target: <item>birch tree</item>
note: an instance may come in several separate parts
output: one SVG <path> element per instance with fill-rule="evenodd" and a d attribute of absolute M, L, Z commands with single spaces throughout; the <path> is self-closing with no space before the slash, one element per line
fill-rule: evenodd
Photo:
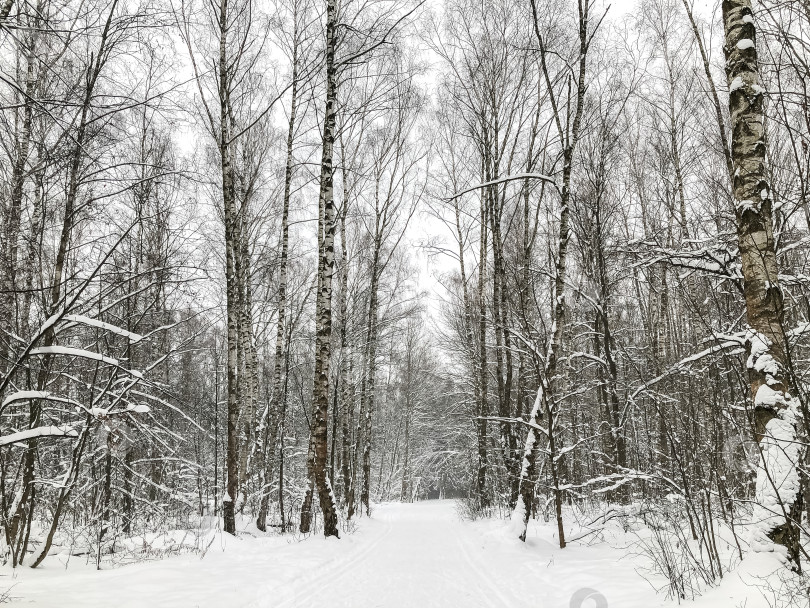
<path fill-rule="evenodd" d="M 799 472 L 804 450 L 800 437 L 802 406 L 791 383 L 789 350 L 784 328 L 784 301 L 779 279 L 773 225 L 772 193 L 766 169 L 767 140 L 764 111 L 764 89 L 761 84 L 757 52 L 757 27 L 749 0 L 728 0 L 723 3 L 726 69 L 729 92 L 729 110 L 731 117 L 731 156 L 734 168 L 733 191 L 747 318 L 749 328 L 746 336 L 747 366 L 754 407 L 754 425 L 761 452 L 760 462 L 757 470 L 753 547 L 760 551 L 773 551 L 776 545 L 782 547 L 795 567 L 799 569 L 800 535 L 798 524 L 801 520 L 803 475 Z"/>
<path fill-rule="evenodd" d="M 540 450 L 538 431 L 543 432 L 541 424 L 545 418 L 550 473 L 553 487 L 559 546 L 563 549 L 566 545 L 562 516 L 562 492 L 557 468 L 559 455 L 555 427 L 559 419 L 558 406 L 555 402 L 554 383 L 562 347 L 566 306 L 565 301 L 568 244 L 570 237 L 569 216 L 574 155 L 579 140 L 586 95 L 588 50 L 600 22 L 594 25 L 590 19 L 591 6 L 587 0 L 579 0 L 578 5 L 578 33 L 577 72 L 566 79 L 576 92 L 574 103 L 563 106 L 559 93 L 555 92 L 549 65 L 548 51 L 539 20 L 536 3 L 532 1 L 535 34 L 540 48 L 540 64 L 547 89 L 559 140 L 562 147 L 562 182 L 560 187 L 559 230 L 551 305 L 551 326 L 545 352 L 542 356 L 538 391 L 529 419 L 531 425 L 527 435 L 520 478 L 518 503 L 512 517 L 518 537 L 525 541 L 526 529 L 534 499 L 538 457 Z"/>

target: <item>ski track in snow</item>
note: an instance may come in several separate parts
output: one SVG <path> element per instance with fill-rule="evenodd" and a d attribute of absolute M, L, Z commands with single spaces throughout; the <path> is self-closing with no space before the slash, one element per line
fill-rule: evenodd
<path fill-rule="evenodd" d="M 464 535 L 460 535 L 456 538 L 459 548 L 459 553 L 469 567 L 469 573 L 474 575 L 474 580 L 479 584 L 484 584 L 490 593 L 483 596 L 485 598 L 490 595 L 487 605 L 492 607 L 511 606 L 519 606 L 521 603 L 519 599 L 511 595 L 511 587 L 500 588 L 490 580 L 491 573 L 491 569 L 488 565 L 484 563 L 479 554 L 478 547 L 473 547 L 471 542 L 466 539 Z"/>
<path fill-rule="evenodd" d="M 75 556 L 66 570 L 57 558 L 51 558 L 39 569 L 0 570 L 0 592 L 12 586 L 10 606 L 76 608 L 561 608 L 568 608 L 572 593 L 586 586 L 605 594 L 611 608 L 673 608 L 636 573 L 637 562 L 620 549 L 601 543 L 590 547 L 576 544 L 562 551 L 556 545 L 552 525 L 532 522 L 526 544 L 509 535 L 509 522 L 490 520 L 467 522 L 458 519 L 455 501 L 427 501 L 413 504 L 386 504 L 375 507 L 371 518 L 359 518 L 357 531 L 338 540 L 314 536 L 299 542 L 288 537 L 238 538 L 218 535 L 204 557 L 190 554 L 98 572 Z"/>
<path fill-rule="evenodd" d="M 366 559 L 390 534 L 392 528 L 390 522 L 383 520 L 385 525 L 384 530 L 377 537 L 361 548 L 347 555 L 341 554 L 333 559 L 334 563 L 328 566 L 319 566 L 316 570 L 303 573 L 301 578 L 295 581 L 295 586 L 285 585 L 277 589 L 268 589 L 267 597 L 252 604 L 247 608 L 295 608 L 306 605 L 315 605 L 314 599 L 319 595 L 322 587 L 329 590 L 340 589 L 343 578 L 352 576 L 352 570 L 362 570 L 362 564 Z"/>

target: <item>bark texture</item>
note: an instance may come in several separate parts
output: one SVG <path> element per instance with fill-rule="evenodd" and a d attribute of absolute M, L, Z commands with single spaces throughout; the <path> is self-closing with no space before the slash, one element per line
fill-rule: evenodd
<path fill-rule="evenodd" d="M 223 500 L 224 531 L 235 535 L 235 503 L 238 495 L 239 463 L 238 423 L 239 417 L 238 384 L 239 317 L 240 313 L 239 280 L 237 269 L 237 259 L 239 255 L 238 220 L 229 126 L 230 120 L 230 96 L 227 46 L 228 0 L 221 0 L 219 18 L 220 43 L 219 48 L 219 99 L 220 105 L 219 146 L 225 227 L 226 268 L 227 362 L 227 434 L 226 467 L 227 471 L 226 494 Z"/>
<path fill-rule="evenodd" d="M 764 90 L 760 82 L 756 43 L 756 29 L 750 0 L 725 0 L 722 5 L 725 40 L 726 73 L 730 91 L 729 106 L 731 121 L 731 154 L 734 167 L 733 190 L 747 319 L 750 329 L 747 344 L 749 352 L 748 371 L 754 406 L 754 426 L 761 450 L 757 479 L 755 518 L 757 522 L 752 544 L 755 550 L 774 551 L 774 544 L 782 546 L 795 565 L 799 565 L 800 535 L 798 524 L 802 507 L 801 481 L 797 468 L 803 451 L 796 442 L 798 438 L 798 399 L 791 396 L 790 369 L 786 335 L 783 327 L 784 309 L 783 295 L 779 283 L 774 236 L 772 197 L 766 170 L 767 142 L 764 119 Z"/>
<path fill-rule="evenodd" d="M 310 444 L 308 463 L 308 473 L 315 486 L 324 520 L 324 536 L 338 536 L 336 500 L 328 476 L 327 466 L 328 462 L 327 428 L 330 387 L 330 369 L 332 322 L 332 285 L 335 267 L 335 236 L 337 216 L 333 188 L 333 156 L 336 133 L 337 89 L 337 69 L 335 58 L 337 11 L 335 0 L 328 0 L 326 26 L 326 109 L 324 118 L 319 201 L 319 270 L 316 306 L 316 327 L 315 362 Z"/>

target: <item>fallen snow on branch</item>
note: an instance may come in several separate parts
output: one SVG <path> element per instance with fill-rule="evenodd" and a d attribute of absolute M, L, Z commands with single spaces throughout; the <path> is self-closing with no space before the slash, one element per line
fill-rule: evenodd
<path fill-rule="evenodd" d="M 64 315 L 63 320 L 90 326 L 97 327 L 118 335 L 129 338 L 131 342 L 136 343 L 143 340 L 143 336 L 139 334 L 126 330 L 115 325 L 104 322 L 82 315 Z"/>
<path fill-rule="evenodd" d="M 50 395 L 50 393 L 43 391 L 27 390 L 29 391 L 18 391 L 7 396 L 3 401 L 1 406 L 3 409 L 12 402 L 21 401 L 29 401 L 33 399 L 47 399 Z"/>
<path fill-rule="evenodd" d="M 69 425 L 64 425 L 58 426 L 48 425 L 22 431 L 5 436 L 0 437 L 0 446 L 3 446 L 28 440 L 32 438 L 49 436 L 60 437 L 77 437 L 78 433 L 75 428 Z"/>
<path fill-rule="evenodd" d="M 119 363 L 117 359 L 105 356 L 98 353 L 82 349 L 60 346 L 50 346 L 46 347 L 39 347 L 31 349 L 30 355 L 58 355 L 75 356 L 100 361 L 118 367 Z"/>

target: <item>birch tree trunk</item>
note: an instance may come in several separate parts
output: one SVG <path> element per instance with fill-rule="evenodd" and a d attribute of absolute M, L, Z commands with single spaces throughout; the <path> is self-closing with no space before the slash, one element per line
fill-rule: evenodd
<path fill-rule="evenodd" d="M 265 420 L 263 455 L 265 459 L 263 466 L 263 477 L 259 515 L 257 517 L 257 527 L 264 532 L 266 528 L 266 519 L 269 506 L 269 486 L 272 476 L 272 457 L 277 441 L 281 415 L 282 379 L 282 369 L 284 358 L 287 299 L 287 286 L 289 239 L 289 216 L 294 158 L 293 153 L 298 101 L 299 72 L 298 57 L 299 45 L 297 7 L 296 3 L 294 17 L 292 68 L 291 102 L 286 145 L 286 154 L 280 242 L 281 246 L 278 293 L 278 314 L 271 398 Z"/>
<path fill-rule="evenodd" d="M 336 133 L 337 91 L 337 72 L 335 58 L 337 15 L 336 0 L 327 0 L 326 35 L 326 107 L 324 119 L 319 200 L 319 207 L 323 210 L 319 215 L 319 270 L 316 306 L 316 329 L 315 362 L 313 390 L 313 412 L 311 425 L 310 452 L 307 463 L 309 476 L 314 481 L 324 519 L 324 536 L 338 536 L 336 502 L 327 473 L 327 428 L 330 387 L 330 368 L 332 321 L 332 283 L 335 265 L 334 246 L 336 223 L 336 209 L 333 190 L 333 153 Z"/>
<path fill-rule="evenodd" d="M 478 362 L 477 395 L 478 399 L 477 408 L 477 442 L 479 461 L 477 480 L 479 491 L 486 491 L 486 465 L 488 464 L 487 445 L 488 438 L 487 419 L 490 413 L 488 403 L 488 373 L 486 327 L 486 303 L 485 294 L 488 240 L 487 210 L 486 203 L 486 192 L 481 192 L 479 221 L 480 225 L 479 250 L 478 289 L 479 324 L 478 331 L 479 335 Z M 483 506 L 484 501 L 483 496 L 478 496 Z"/>
<path fill-rule="evenodd" d="M 219 57 L 219 93 L 220 111 L 219 140 L 218 144 L 221 164 L 222 190 L 225 226 L 227 335 L 227 437 L 226 466 L 227 472 L 226 495 L 223 499 L 224 531 L 235 535 L 235 504 L 238 494 L 239 460 L 238 423 L 239 416 L 238 381 L 239 317 L 240 313 L 239 280 L 237 273 L 237 258 L 239 251 L 238 219 L 229 127 L 230 85 L 227 50 L 228 0 L 220 0 L 219 27 L 220 40 Z"/>
<path fill-rule="evenodd" d="M 377 233 L 371 267 L 371 281 L 368 310 L 367 347 L 366 367 L 361 398 L 366 406 L 361 405 L 361 412 L 363 429 L 362 482 L 360 497 L 361 506 L 365 507 L 367 516 L 370 511 L 371 446 L 372 440 L 372 425 L 375 402 L 377 344 L 379 274 L 380 270 L 379 265 L 381 242 Z"/>
<path fill-rule="evenodd" d="M 489 506 L 489 497 L 487 493 L 487 471 L 488 467 L 487 422 L 486 418 L 481 415 L 482 407 L 481 381 L 479 377 L 473 374 L 473 391 L 475 406 L 479 410 L 476 419 L 477 451 L 476 492 L 480 507 L 483 509 Z M 462 292 L 462 301 L 464 312 L 463 317 L 464 333 L 469 351 L 470 361 L 474 362 L 477 357 L 475 346 L 472 312 L 472 305 L 467 282 L 467 275 L 464 257 L 465 251 L 464 244 L 465 240 L 461 224 L 461 217 L 458 198 L 453 200 L 456 236 L 459 250 L 459 258 L 460 280 Z M 408 436 L 406 432 L 406 450 L 408 443 Z M 403 488 L 405 488 L 405 480 L 403 475 Z M 408 463 L 406 451 L 406 464 Z M 455 188 L 457 192 L 461 188 Z"/>
<path fill-rule="evenodd" d="M 558 475 L 557 449 L 554 430 L 557 419 L 557 414 L 552 391 L 562 344 L 565 309 L 565 286 L 567 266 L 567 253 L 570 236 L 569 224 L 572 166 L 575 151 L 578 141 L 587 84 L 586 79 L 586 65 L 589 41 L 594 33 L 588 31 L 588 19 L 589 7 L 587 0 L 579 2 L 579 47 L 575 105 L 564 114 L 555 94 L 546 61 L 546 49 L 539 29 L 536 3 L 532 0 L 534 26 L 540 48 L 542 69 L 549 93 L 554 119 L 563 149 L 562 186 L 560 192 L 560 219 L 551 313 L 552 325 L 543 369 L 540 375 L 538 392 L 530 417 L 532 424 L 527 435 L 520 477 L 518 502 L 511 518 L 519 538 L 524 541 L 534 499 L 536 479 L 538 472 L 537 462 L 540 451 L 538 431 L 543 418 L 543 407 L 548 425 L 546 431 L 548 439 L 549 467 L 555 500 L 555 510 L 560 548 L 566 547 L 562 516 L 562 495 Z"/>
<path fill-rule="evenodd" d="M 764 121 L 764 90 L 760 83 L 756 43 L 756 31 L 750 0 L 724 0 L 722 6 L 725 40 L 726 73 L 730 91 L 729 104 L 731 119 L 731 154 L 734 167 L 733 190 L 748 326 L 747 348 L 749 353 L 747 365 L 754 406 L 754 424 L 761 455 L 757 473 L 752 547 L 756 551 L 777 551 L 785 553 L 799 569 L 800 535 L 799 524 L 802 507 L 801 477 L 798 467 L 804 451 L 798 432 L 800 405 L 797 398 L 791 395 L 790 365 L 787 341 L 783 325 L 784 307 L 774 243 L 772 198 L 765 165 L 767 144 Z"/>

